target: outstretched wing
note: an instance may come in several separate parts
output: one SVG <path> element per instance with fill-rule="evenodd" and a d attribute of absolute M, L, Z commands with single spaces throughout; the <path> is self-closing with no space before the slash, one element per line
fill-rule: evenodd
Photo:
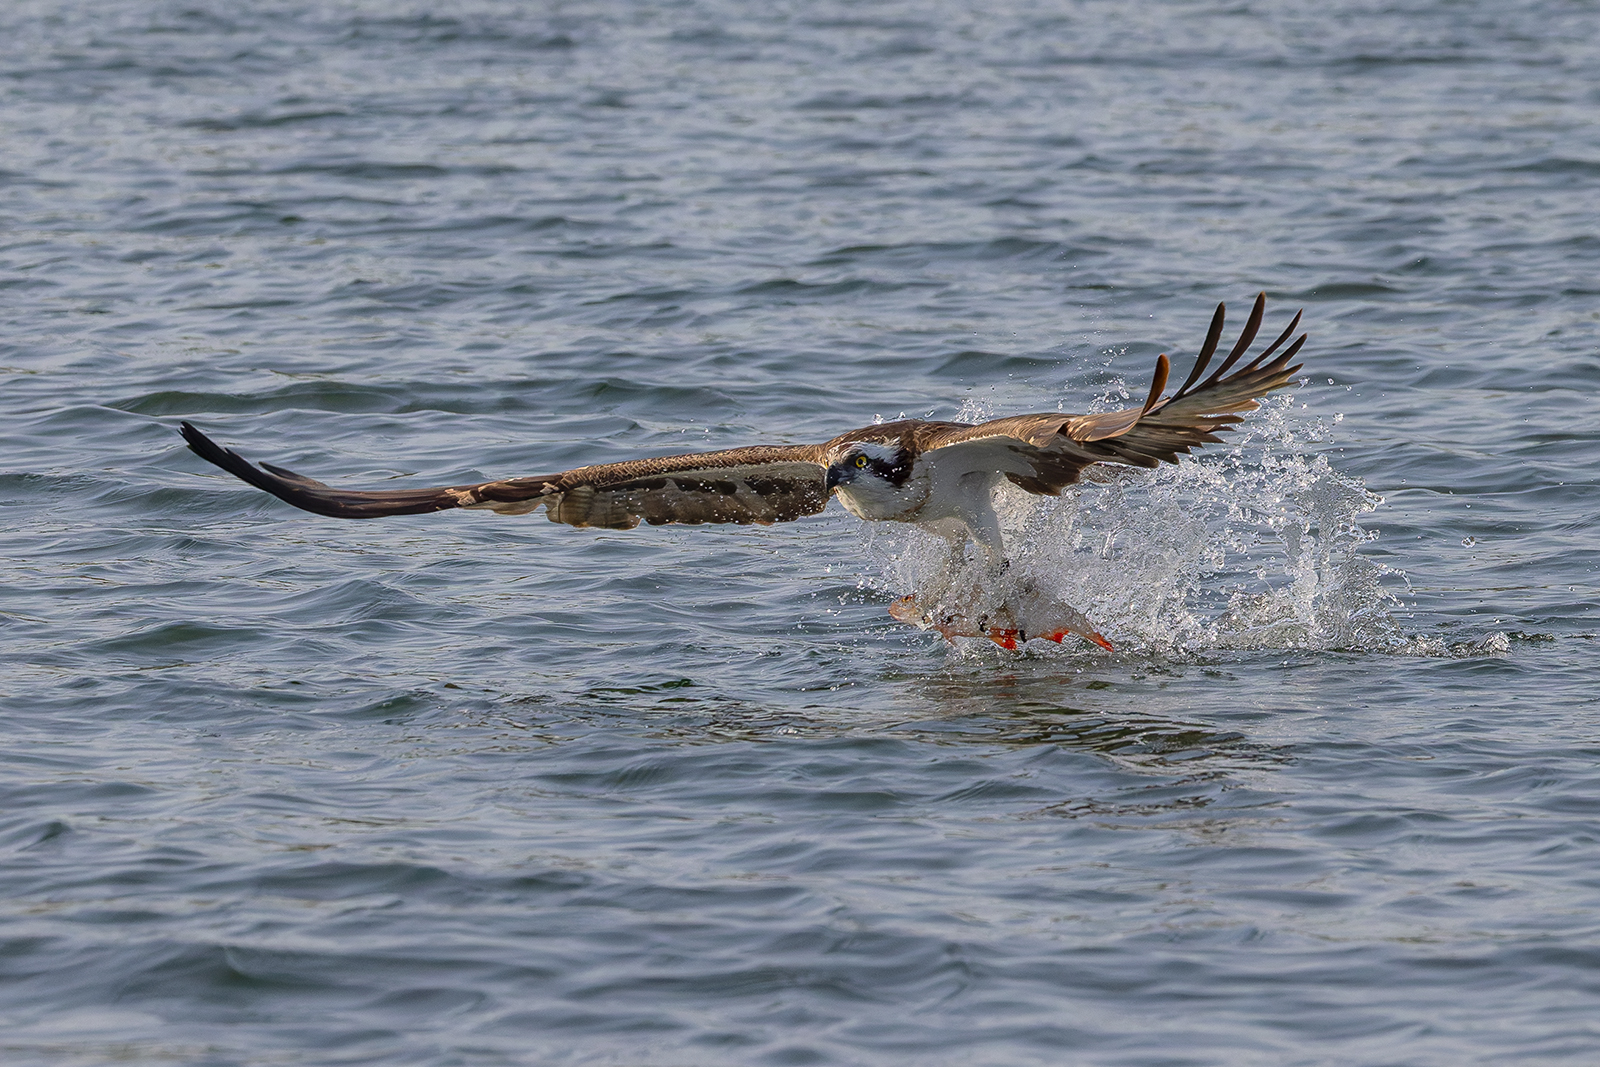
<path fill-rule="evenodd" d="M 186 421 L 180 430 L 191 451 L 244 481 L 302 509 L 331 517 L 360 518 L 426 513 L 456 508 L 485 509 L 504 514 L 526 514 L 544 506 L 550 520 L 579 527 L 632 528 L 642 520 L 650 524 L 752 523 L 769 524 L 823 511 L 829 496 L 820 446 L 763 446 L 639 460 L 581 468 L 557 474 L 453 486 L 387 490 L 349 490 L 336 488 L 271 464 L 256 465 L 211 440 Z"/>
<path fill-rule="evenodd" d="M 1101 461 L 1153 468 L 1201 445 L 1220 442 L 1219 435 L 1244 419 L 1238 413 L 1257 409 L 1257 398 L 1288 384 L 1301 365 L 1288 365 L 1308 339 L 1303 333 L 1275 358 L 1271 358 L 1295 332 L 1302 314 L 1298 313 L 1275 341 L 1245 366 L 1232 370 L 1254 342 L 1264 314 L 1265 294 L 1258 295 L 1243 331 L 1228 355 L 1209 377 L 1201 379 L 1218 347 L 1225 319 L 1225 305 L 1219 303 L 1197 360 L 1183 386 L 1170 396 L 1162 396 L 1171 369 L 1167 356 L 1159 355 L 1148 397 L 1143 405 L 1118 411 L 1084 415 L 1038 414 L 1004 418 L 965 428 L 931 427 L 923 448 L 972 450 L 974 462 L 994 462 L 999 444 L 1009 456 L 992 467 L 1029 492 L 1054 495 L 1078 480 L 1084 468 Z"/>

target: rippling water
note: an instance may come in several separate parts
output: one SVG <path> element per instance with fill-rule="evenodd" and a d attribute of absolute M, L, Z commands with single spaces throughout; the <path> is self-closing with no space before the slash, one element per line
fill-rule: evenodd
<path fill-rule="evenodd" d="M 1581 2 L 1127 4 L 308 2 L 15 2 L 0 10 L 0 357 L 4 740 L 0 744 L 0 1058 L 8 1064 L 1591 1064 L 1600 1059 L 1600 673 L 1595 666 L 1600 350 L 1600 14 Z M 299 514 L 203 465 L 173 433 L 183 417 L 248 453 L 343 483 L 435 484 L 755 441 L 816 441 L 879 417 L 981 415 L 1119 402 L 1165 350 L 1185 368 L 1218 299 L 1240 312 L 1264 288 L 1272 321 L 1306 307 L 1306 382 L 1261 412 L 1236 448 L 1050 501 L 1006 504 L 1023 565 L 1084 608 L 1120 650 L 951 648 L 885 614 L 930 562 L 915 534 L 864 528 L 838 511 L 784 527 L 590 531 L 462 513 L 357 524 Z"/>

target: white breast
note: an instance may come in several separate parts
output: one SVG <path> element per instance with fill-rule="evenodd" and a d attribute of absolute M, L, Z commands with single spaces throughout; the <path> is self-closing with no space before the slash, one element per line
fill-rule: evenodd
<path fill-rule="evenodd" d="M 927 487 L 924 504 L 908 519 L 957 544 L 968 537 L 984 547 L 996 562 L 1004 556 L 1002 534 L 994 508 L 993 494 L 1004 479 L 1003 469 L 1015 463 L 1016 456 L 999 443 L 979 442 L 926 452 L 914 467 L 913 478 L 920 475 Z"/>

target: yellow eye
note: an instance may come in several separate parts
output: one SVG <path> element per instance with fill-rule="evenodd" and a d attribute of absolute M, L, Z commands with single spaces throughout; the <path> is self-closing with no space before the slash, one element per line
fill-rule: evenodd
<path fill-rule="evenodd" d="M 869 460 L 865 455 L 858 455 L 854 461 L 854 466 L 859 469 L 868 466 Z"/>

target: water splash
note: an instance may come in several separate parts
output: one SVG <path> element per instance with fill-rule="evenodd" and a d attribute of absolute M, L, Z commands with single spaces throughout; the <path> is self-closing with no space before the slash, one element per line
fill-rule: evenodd
<path fill-rule="evenodd" d="M 1229 446 L 1150 471 L 1110 467 L 1090 468 L 1101 480 L 1070 489 L 1059 498 L 1035 497 L 1006 486 L 995 501 L 1006 533 L 1015 580 L 1030 582 L 1083 611 L 1122 650 L 1179 654 L 1223 650 L 1348 650 L 1417 655 L 1478 655 L 1504 652 L 1503 634 L 1462 645 L 1407 634 L 1396 618 L 1404 576 L 1360 553 L 1378 534 L 1362 522 L 1384 502 L 1357 478 L 1335 470 L 1324 455 L 1307 453 L 1306 446 L 1328 440 L 1328 424 L 1291 424 L 1292 397 L 1274 397 L 1232 436 Z M 947 550 L 942 542 L 909 527 L 875 536 L 884 568 L 881 587 L 900 592 L 949 584 Z"/>

